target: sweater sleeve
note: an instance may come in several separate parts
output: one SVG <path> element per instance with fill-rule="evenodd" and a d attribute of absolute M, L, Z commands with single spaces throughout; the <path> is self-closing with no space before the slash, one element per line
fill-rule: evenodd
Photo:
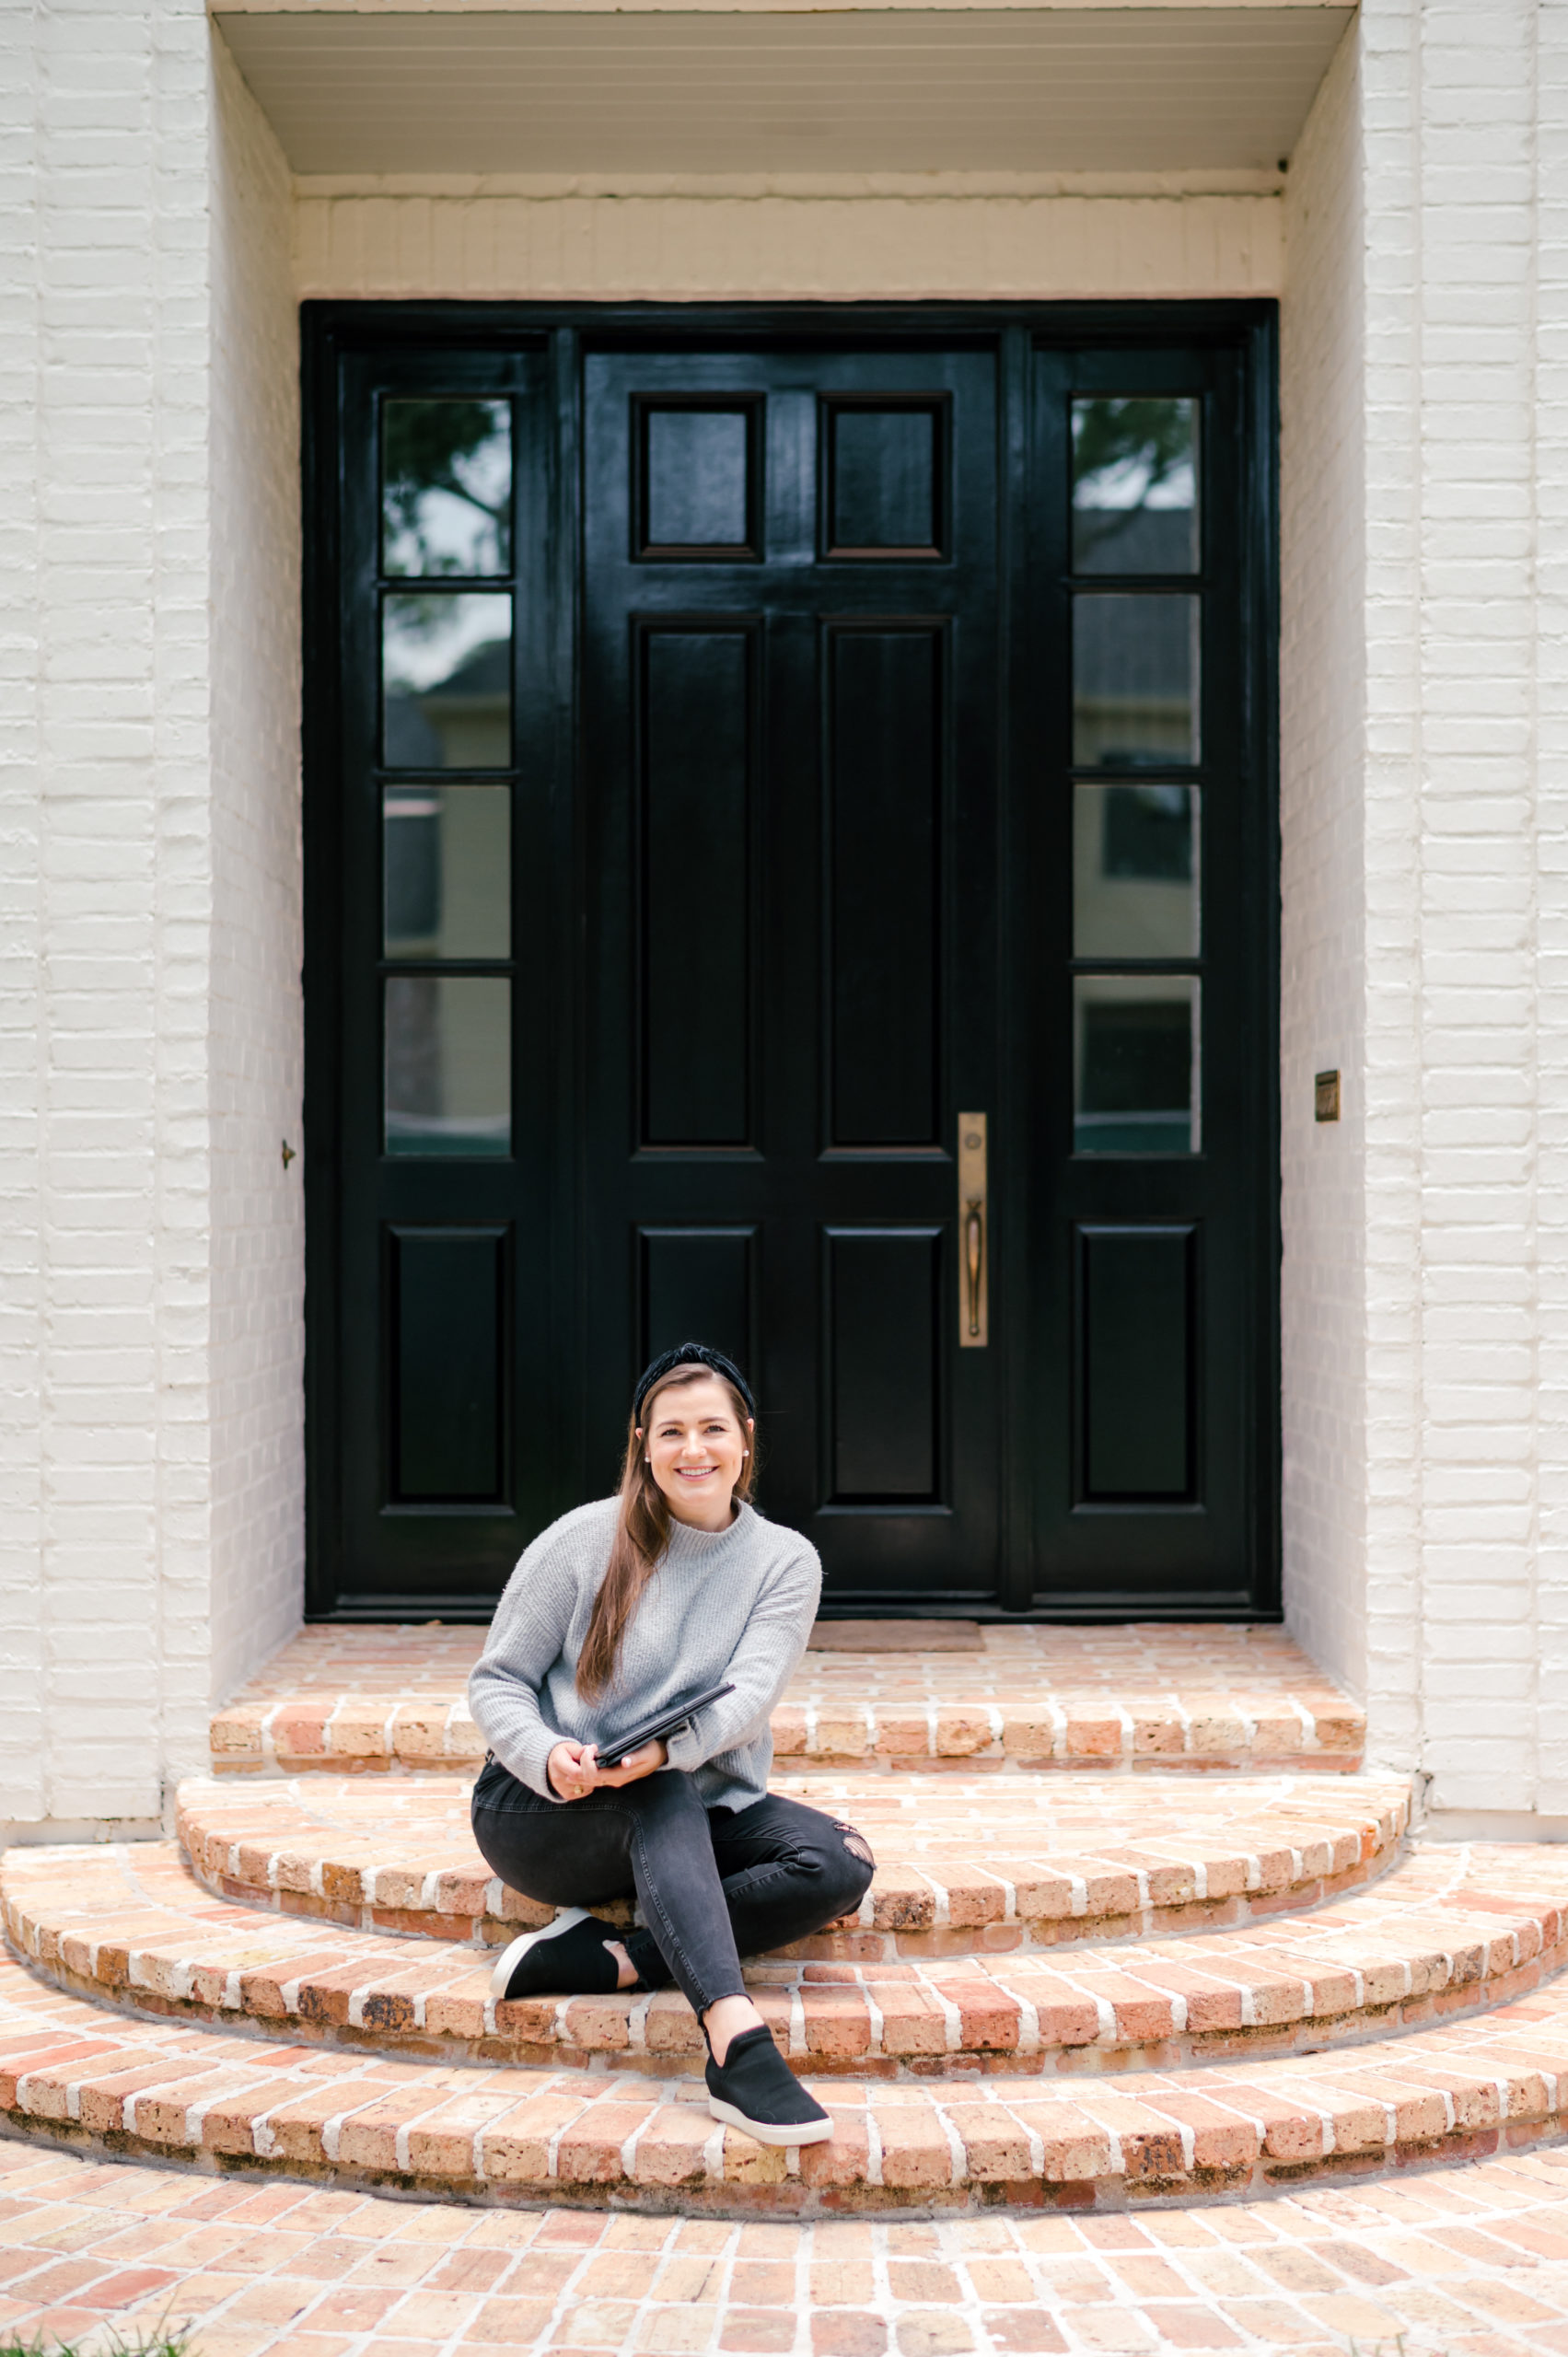
<path fill-rule="evenodd" d="M 688 1772 L 762 1732 L 807 1647 L 820 1593 L 822 1573 L 816 1551 L 804 1542 L 769 1578 L 720 1680 L 731 1682 L 736 1690 L 702 1710 L 667 1743 L 669 1767 Z"/>
<path fill-rule="evenodd" d="M 542 1798 L 559 1803 L 546 1774 L 549 1754 L 560 1737 L 544 1724 L 539 1694 L 545 1677 L 563 1647 L 579 1590 L 571 1552 L 557 1528 L 543 1532 L 525 1551 L 510 1577 L 492 1623 L 483 1652 L 468 1681 L 470 1710 L 494 1755 L 510 1772 Z"/>

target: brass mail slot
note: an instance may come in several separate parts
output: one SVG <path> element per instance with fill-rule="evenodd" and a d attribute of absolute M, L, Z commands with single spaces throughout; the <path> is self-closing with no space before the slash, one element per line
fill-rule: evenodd
<path fill-rule="evenodd" d="M 982 1112 L 960 1112 L 958 1118 L 958 1210 L 959 1310 L 958 1328 L 960 1348 L 982 1348 L 988 1345 L 988 1278 L 989 1236 L 987 1159 L 987 1115 Z"/>

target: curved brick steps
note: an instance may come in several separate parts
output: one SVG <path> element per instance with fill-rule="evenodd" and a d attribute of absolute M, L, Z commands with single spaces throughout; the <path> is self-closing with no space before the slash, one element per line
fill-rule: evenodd
<path fill-rule="evenodd" d="M 773 1720 L 778 1761 L 787 1767 L 980 1771 L 1081 1769 L 1354 1771 L 1361 1765 L 1365 1718 L 1280 1630 L 1145 1625 L 1120 1628 L 985 1627 L 980 1654 L 808 1654 Z M 480 1629 L 385 1627 L 307 1629 L 211 1723 L 215 1772 L 384 1771 L 389 1769 L 472 1772 L 485 1748 L 463 1700 L 467 1677 L 484 1640 Z"/>
<path fill-rule="evenodd" d="M 983 2078 L 965 2084 L 817 2081 L 837 2125 L 833 2142 L 803 2151 L 771 2151 L 711 2122 L 693 2079 L 656 2084 L 608 2073 L 446 2066 L 219 2035 L 198 2026 L 117 2018 L 0 1963 L 0 2109 L 13 2132 L 213 2169 L 253 2170 L 451 2197 L 796 2214 L 819 2210 L 975 2207 L 995 2202 L 1108 2207 L 1261 2191 L 1315 2177 L 1355 2177 L 1397 2166 L 1478 2156 L 1568 2132 L 1568 1989 L 1559 1982 L 1470 2022 L 1323 2055 L 1179 2073 L 1138 2073 L 1112 2082 Z"/>
<path fill-rule="evenodd" d="M 1191 1778 L 973 1781 L 903 1774 L 850 1779 L 775 1780 L 862 1828 L 878 1857 L 877 1878 L 857 1922 L 807 1945 L 819 1959 L 860 1964 L 1221 1927 L 1316 1903 L 1363 1882 L 1391 1862 L 1408 1818 L 1408 1788 L 1395 1780 L 1256 1778 L 1195 1783 Z M 335 1778 L 314 1775 L 295 1780 L 192 1780 L 180 1789 L 178 1829 L 198 1873 L 218 1896 L 366 1930 L 499 1944 L 551 1911 L 505 1890 L 489 1873 L 470 1839 L 467 1784 L 446 1777 Z"/>
<path fill-rule="evenodd" d="M 1482 2009 L 1516 1997 L 1568 1960 L 1568 1859 L 1553 1850 L 1434 1848 L 1407 1860 L 1370 1890 L 1309 1915 L 1246 1929 L 1117 1948 L 861 1967 L 761 1958 L 747 1978 L 784 2050 L 799 2072 L 878 2078 L 987 2073 L 1107 2073 L 1318 2049 Z M 488 1961 L 468 1947 L 390 1939 L 218 1903 L 199 1885 L 171 1844 L 13 1851 L 4 1862 L 6 1926 L 14 1946 L 75 1994 L 141 2011 L 403 2054 L 662 2073 L 696 2068 L 702 2045 L 691 2012 L 678 1992 L 495 2004 L 487 1998 Z"/>

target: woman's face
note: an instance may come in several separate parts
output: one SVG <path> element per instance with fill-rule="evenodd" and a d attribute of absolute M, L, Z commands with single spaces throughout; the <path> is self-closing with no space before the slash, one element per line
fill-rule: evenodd
<path fill-rule="evenodd" d="M 719 1530 L 732 1519 L 732 1495 L 751 1443 L 751 1427 L 739 1424 L 727 1388 L 714 1377 L 704 1378 L 658 1392 L 648 1404 L 643 1432 L 644 1449 L 656 1481 L 677 1519 L 698 1527 Z"/>

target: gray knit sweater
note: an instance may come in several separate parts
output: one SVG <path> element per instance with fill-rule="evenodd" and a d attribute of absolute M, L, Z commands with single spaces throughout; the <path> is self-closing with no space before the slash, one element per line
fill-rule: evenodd
<path fill-rule="evenodd" d="M 471 1713 L 502 1765 L 543 1798 L 555 1800 L 546 1771 L 549 1753 L 562 1737 L 604 1745 L 621 1730 L 706 1688 L 730 1680 L 737 1690 L 706 1708 L 668 1741 L 669 1766 L 691 1773 L 706 1805 L 739 1810 L 763 1796 L 772 1755 L 770 1716 L 807 1643 L 821 1585 L 819 1559 L 807 1540 L 742 1504 L 726 1530 L 710 1534 L 678 1522 L 627 1630 L 615 1685 L 597 1704 L 586 1703 L 575 1689 L 575 1670 L 594 1602 L 608 1565 L 618 1507 L 614 1498 L 582 1506 L 558 1520 L 528 1547 L 507 1584 L 468 1689 Z"/>

